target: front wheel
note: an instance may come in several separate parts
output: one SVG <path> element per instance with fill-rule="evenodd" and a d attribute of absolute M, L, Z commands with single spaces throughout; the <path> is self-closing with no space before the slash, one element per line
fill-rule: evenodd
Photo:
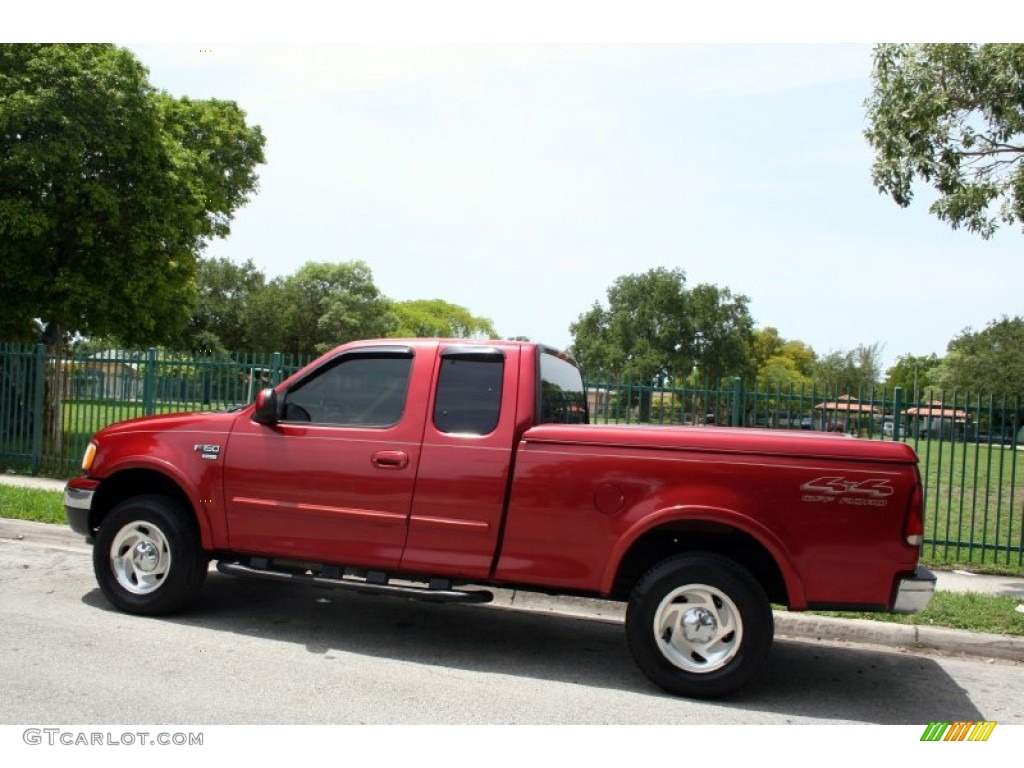
<path fill-rule="evenodd" d="M 772 642 L 773 620 L 770 604 L 761 586 L 746 569 L 730 559 L 709 553 L 691 553 L 671 557 L 654 566 L 635 586 L 627 608 L 626 630 L 629 647 L 638 666 L 657 685 L 673 694 L 697 698 L 716 698 L 732 693 L 748 682 L 766 658 Z"/>
<path fill-rule="evenodd" d="M 202 585 L 208 568 L 208 557 L 202 549 L 196 524 L 189 511 L 170 498 L 157 495 L 146 495 L 128 499 L 118 504 L 102 522 L 94 544 L 93 557 L 95 575 L 102 592 L 113 605 L 125 612 L 148 615 L 158 615 L 172 612 L 180 608 L 194 596 Z"/>

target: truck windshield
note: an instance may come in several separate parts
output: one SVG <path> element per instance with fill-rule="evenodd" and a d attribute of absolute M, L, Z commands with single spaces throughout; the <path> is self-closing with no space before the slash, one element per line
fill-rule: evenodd
<path fill-rule="evenodd" d="M 552 350 L 543 349 L 540 358 L 540 390 L 539 394 L 538 423 L 588 423 L 588 410 L 585 390 L 580 371 L 570 359 Z"/>

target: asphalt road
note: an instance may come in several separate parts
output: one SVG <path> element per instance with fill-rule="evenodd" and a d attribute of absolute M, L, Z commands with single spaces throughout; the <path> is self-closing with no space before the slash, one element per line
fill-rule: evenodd
<path fill-rule="evenodd" d="M 136 618 L 113 610 L 96 588 L 87 547 L 0 539 L 0 723 L 219 724 L 885 724 L 917 725 L 943 718 L 1024 724 L 1024 665 L 1003 661 L 944 657 L 825 642 L 777 641 L 762 673 L 752 685 L 728 700 L 708 703 L 672 698 L 655 689 L 632 664 L 620 623 L 479 606 L 437 605 L 237 579 L 212 572 L 194 609 L 172 618 Z"/>

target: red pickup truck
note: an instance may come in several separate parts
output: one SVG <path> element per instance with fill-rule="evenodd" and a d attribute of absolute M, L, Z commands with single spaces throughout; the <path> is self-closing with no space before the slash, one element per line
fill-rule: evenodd
<path fill-rule="evenodd" d="M 590 425 L 582 375 L 569 356 L 535 343 L 422 339 L 354 342 L 325 355 L 239 411 L 142 418 L 114 425 L 96 434 L 83 460 L 83 473 L 65 486 L 65 507 L 70 527 L 92 540 L 97 581 L 110 603 L 130 613 L 163 614 L 179 609 L 199 591 L 212 559 L 222 573 L 445 601 L 487 602 L 489 586 L 627 601 L 625 631 L 636 663 L 653 682 L 672 693 L 697 697 L 723 696 L 748 682 L 767 656 L 773 638 L 773 602 L 795 611 L 830 608 L 913 613 L 928 604 L 935 577 L 917 564 L 923 529 L 923 500 L 916 455 L 906 444 L 797 432 L 715 427 Z"/>

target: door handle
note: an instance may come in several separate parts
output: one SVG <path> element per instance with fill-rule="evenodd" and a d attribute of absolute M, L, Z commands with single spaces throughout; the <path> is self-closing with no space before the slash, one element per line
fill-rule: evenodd
<path fill-rule="evenodd" d="M 371 462 L 374 467 L 382 469 L 403 469 L 408 466 L 409 458 L 405 452 L 401 451 L 380 451 L 372 455 Z"/>

